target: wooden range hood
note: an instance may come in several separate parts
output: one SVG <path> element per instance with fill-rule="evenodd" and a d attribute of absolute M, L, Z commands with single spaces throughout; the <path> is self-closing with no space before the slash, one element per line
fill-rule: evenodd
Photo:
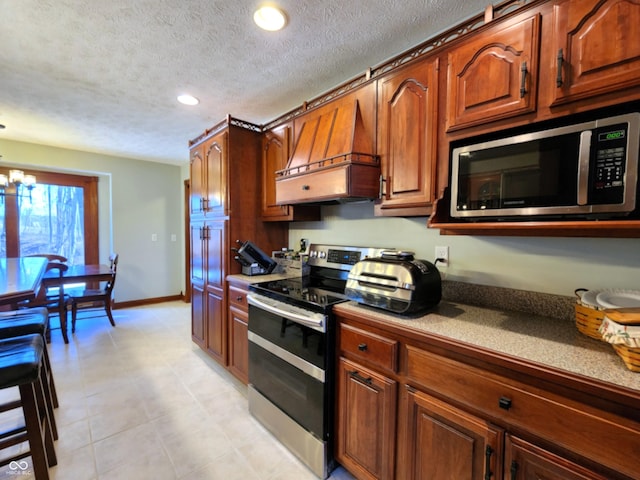
<path fill-rule="evenodd" d="M 296 145 L 285 169 L 276 172 L 276 203 L 281 205 L 292 204 L 321 204 L 378 199 L 380 189 L 380 166 L 379 157 L 374 154 L 373 140 L 365 130 L 357 100 L 341 103 L 333 109 L 308 119 L 302 124 Z"/>

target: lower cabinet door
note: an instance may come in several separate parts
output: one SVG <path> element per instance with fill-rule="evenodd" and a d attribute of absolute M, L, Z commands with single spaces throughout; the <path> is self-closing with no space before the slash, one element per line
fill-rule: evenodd
<path fill-rule="evenodd" d="M 248 385 L 248 314 L 242 310 L 234 307 L 229 307 L 229 313 L 228 317 L 229 323 L 229 369 L 239 380 Z"/>
<path fill-rule="evenodd" d="M 604 480 L 609 479 L 570 461 L 514 436 L 507 434 L 505 444 L 505 480 Z"/>
<path fill-rule="evenodd" d="M 338 381 L 338 414 L 337 459 L 344 467 L 359 479 L 393 479 L 395 460 L 395 426 L 397 382 L 349 360 L 340 358 Z"/>
<path fill-rule="evenodd" d="M 411 387 L 407 386 L 401 393 L 399 421 L 399 438 L 398 479 L 443 480 L 460 479 L 469 480 L 502 480 L 503 439 L 504 431 L 482 419 L 467 413 Z"/>
<path fill-rule="evenodd" d="M 206 303 L 204 290 L 201 285 L 191 283 L 191 290 L 192 328 L 192 338 L 194 342 L 202 348 L 204 348 L 206 343 L 205 332 L 205 305 Z"/>

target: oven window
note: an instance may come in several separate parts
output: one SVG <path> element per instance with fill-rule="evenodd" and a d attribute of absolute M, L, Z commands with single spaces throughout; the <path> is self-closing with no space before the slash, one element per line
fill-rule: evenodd
<path fill-rule="evenodd" d="M 312 364 L 324 370 L 325 369 L 326 355 L 325 334 L 292 321 L 265 311 L 249 304 L 249 331 L 253 332 L 259 336 Z"/>
<path fill-rule="evenodd" d="M 306 429 L 323 440 L 324 436 L 323 427 L 324 423 L 323 406 L 325 385 L 323 383 L 255 344 L 249 341 L 249 381 L 260 393 Z"/>

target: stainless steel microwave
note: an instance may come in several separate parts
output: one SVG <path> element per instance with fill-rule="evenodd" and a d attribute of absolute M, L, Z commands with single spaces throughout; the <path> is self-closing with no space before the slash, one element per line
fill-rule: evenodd
<path fill-rule="evenodd" d="M 551 216 L 567 217 L 580 216 L 590 218 L 627 215 L 635 210 L 638 194 L 638 166 L 640 127 L 640 113 L 635 112 L 551 129 L 534 131 L 484 142 L 458 146 L 452 150 L 451 167 L 451 198 L 450 213 L 453 218 L 482 219 L 500 218 L 516 220 L 514 217 Z"/>

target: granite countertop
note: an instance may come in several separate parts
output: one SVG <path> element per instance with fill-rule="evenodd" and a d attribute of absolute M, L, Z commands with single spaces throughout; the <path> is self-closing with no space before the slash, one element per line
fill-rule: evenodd
<path fill-rule="evenodd" d="M 628 388 L 640 392 L 640 374 L 627 369 L 622 360 L 609 344 L 588 337 L 576 330 L 575 321 L 536 315 L 529 313 L 474 306 L 443 299 L 437 307 L 425 315 L 413 317 L 404 317 L 350 301 L 334 306 L 335 311 L 354 312 L 379 321 L 429 334 L 433 334 L 491 350 L 586 377 Z"/>

